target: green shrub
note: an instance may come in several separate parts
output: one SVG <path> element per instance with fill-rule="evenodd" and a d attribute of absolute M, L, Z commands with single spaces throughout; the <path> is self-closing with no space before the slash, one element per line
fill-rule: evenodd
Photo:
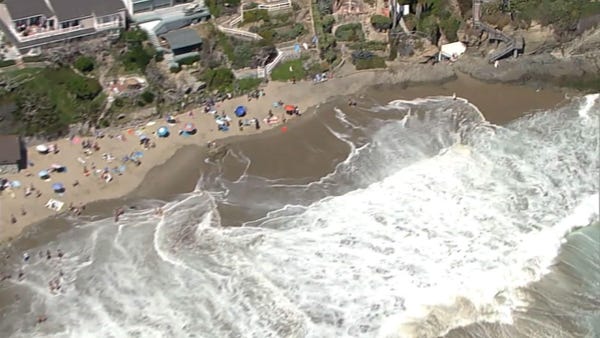
<path fill-rule="evenodd" d="M 76 69 L 83 73 L 87 73 L 92 71 L 94 69 L 95 65 L 94 61 L 91 57 L 85 56 L 79 56 L 75 61 L 73 65 Z"/>
<path fill-rule="evenodd" d="M 236 85 L 237 88 L 240 94 L 247 93 L 252 91 L 258 88 L 258 86 L 262 83 L 262 79 L 256 78 L 245 78 L 237 80 Z"/>
<path fill-rule="evenodd" d="M 22 58 L 25 63 L 41 62 L 45 61 L 45 60 L 44 56 L 40 55 L 36 55 L 38 56 L 25 56 Z"/>
<path fill-rule="evenodd" d="M 152 103 L 154 101 L 155 97 L 154 93 L 148 90 L 147 90 L 143 92 L 140 97 L 146 104 Z"/>
<path fill-rule="evenodd" d="M 254 22 L 263 21 L 269 21 L 269 14 L 267 10 L 265 9 L 253 9 L 255 10 L 245 11 L 243 15 L 243 23 L 246 24 Z"/>
<path fill-rule="evenodd" d="M 367 41 L 362 41 L 350 44 L 349 47 L 350 48 L 354 50 L 359 50 L 380 51 L 384 51 L 387 49 L 388 43 L 381 41 L 375 41 L 369 40 Z"/>
<path fill-rule="evenodd" d="M 198 55 L 192 55 L 187 57 L 186 57 L 177 61 L 179 64 L 180 65 L 191 65 L 200 60 L 200 56 Z"/>
<path fill-rule="evenodd" d="M 154 57 L 155 61 L 158 62 L 162 62 L 164 59 L 164 51 L 160 50 L 161 51 L 157 51 Z"/>
<path fill-rule="evenodd" d="M 392 24 L 392 20 L 387 16 L 379 15 L 375 15 L 371 16 L 370 21 L 372 26 L 379 31 L 385 31 L 391 28 Z"/>
<path fill-rule="evenodd" d="M 338 27 L 335 32 L 335 39 L 342 41 L 359 41 L 364 40 L 364 34 L 362 30 L 362 25 L 359 23 L 349 23 L 351 24 L 346 24 Z"/>
<path fill-rule="evenodd" d="M 172 73 L 179 73 L 181 71 L 181 67 L 178 65 L 172 65 L 169 67 L 169 71 Z"/>
<path fill-rule="evenodd" d="M 355 64 L 355 68 L 358 70 L 370 69 L 381 68 L 385 68 L 386 66 L 384 58 L 377 56 L 373 56 L 372 58 L 364 59 L 357 59 L 354 64 Z"/>
<path fill-rule="evenodd" d="M 140 43 L 147 40 L 148 38 L 147 34 L 144 30 L 137 28 L 136 29 L 126 30 L 122 32 L 120 37 L 121 41 L 128 43 Z"/>
<path fill-rule="evenodd" d="M 461 24 L 461 21 L 456 18 L 451 16 L 452 17 L 445 18 L 447 19 L 440 20 L 439 25 L 440 28 L 444 33 L 449 42 L 453 42 L 458 41 L 458 39 L 457 32 Z"/>
<path fill-rule="evenodd" d="M 4 60 L 0 61 L 0 68 L 15 65 L 15 61 L 13 60 Z"/>
<path fill-rule="evenodd" d="M 126 71 L 135 71 L 144 72 L 146 67 L 155 54 L 155 50 L 150 47 L 143 47 L 142 44 L 135 44 L 128 49 L 128 51 L 120 58 Z"/>
<path fill-rule="evenodd" d="M 335 18 L 331 15 L 326 15 L 322 18 L 322 22 L 321 24 L 325 33 L 331 33 L 332 31 L 332 29 L 335 23 Z"/>
<path fill-rule="evenodd" d="M 231 69 L 222 67 L 223 68 L 208 69 L 202 74 L 201 79 L 206 83 L 208 88 L 212 90 L 216 89 L 221 90 L 226 90 L 230 88 L 234 81 L 235 77 Z"/>

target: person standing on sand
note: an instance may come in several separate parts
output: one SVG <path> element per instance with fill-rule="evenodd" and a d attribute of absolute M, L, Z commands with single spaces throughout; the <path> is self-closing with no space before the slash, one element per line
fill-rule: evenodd
<path fill-rule="evenodd" d="M 17 222 L 17 220 L 15 216 L 13 215 L 15 214 L 11 214 L 10 219 L 11 224 L 16 224 Z"/>

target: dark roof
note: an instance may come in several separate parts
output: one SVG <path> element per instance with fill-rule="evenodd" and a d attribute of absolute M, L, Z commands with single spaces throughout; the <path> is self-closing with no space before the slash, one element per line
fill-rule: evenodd
<path fill-rule="evenodd" d="M 169 44 L 171 49 L 177 49 L 195 45 L 202 44 L 202 39 L 195 30 L 191 29 L 182 29 L 169 32 L 161 36 L 167 40 Z"/>
<path fill-rule="evenodd" d="M 0 164 L 14 164 L 18 163 L 21 158 L 21 147 L 19 137 L 16 135 L 0 135 Z"/>
<path fill-rule="evenodd" d="M 34 16 L 39 15 L 44 15 L 48 17 L 52 16 L 52 12 L 46 4 L 44 0 L 5 0 L 4 2 L 6 5 L 12 19 L 15 20 Z"/>
<path fill-rule="evenodd" d="M 59 20 L 59 21 L 63 21 L 92 16 L 92 12 L 97 16 L 101 16 L 116 13 L 125 9 L 124 3 L 120 0 L 50 0 L 55 13 Z"/>

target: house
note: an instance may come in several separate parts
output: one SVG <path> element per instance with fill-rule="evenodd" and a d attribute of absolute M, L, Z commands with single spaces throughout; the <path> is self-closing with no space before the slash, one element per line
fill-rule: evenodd
<path fill-rule="evenodd" d="M 22 52 L 26 52 L 32 48 L 55 44 L 75 39 L 119 32 L 126 24 L 126 11 L 125 4 L 120 0 L 5 0 L 0 6 L 0 28 L 5 32 L 7 39 Z"/>
<path fill-rule="evenodd" d="M 202 39 L 195 30 L 191 29 L 182 29 L 178 30 L 171 31 L 161 36 L 161 38 L 165 40 L 168 46 L 168 49 L 170 49 L 175 57 L 186 54 L 197 52 L 201 49 L 202 43 Z"/>
<path fill-rule="evenodd" d="M 177 6 L 180 5 L 195 2 L 195 0 L 123 0 L 124 3 L 130 15 L 132 15 L 144 12 L 153 11 L 157 9 Z"/>
<path fill-rule="evenodd" d="M 17 173 L 24 161 L 22 148 L 20 138 L 16 135 L 0 135 L 0 174 L 4 174 Z"/>

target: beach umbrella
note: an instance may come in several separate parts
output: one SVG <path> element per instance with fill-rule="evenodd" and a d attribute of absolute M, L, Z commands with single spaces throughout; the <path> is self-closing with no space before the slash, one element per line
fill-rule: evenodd
<path fill-rule="evenodd" d="M 40 153 L 46 153 L 50 150 L 49 149 L 46 145 L 41 144 L 43 145 L 40 145 L 36 146 L 36 151 L 38 151 Z"/>
<path fill-rule="evenodd" d="M 139 137 L 140 140 L 149 139 L 149 137 L 147 135 L 141 134 Z"/>
<path fill-rule="evenodd" d="M 65 188 L 63 184 L 61 183 L 54 183 L 52 186 L 53 191 L 57 193 L 61 193 L 65 191 Z"/>
<path fill-rule="evenodd" d="M 10 182 L 10 186 L 13 188 L 17 188 L 21 187 L 21 182 L 17 180 Z"/>
<path fill-rule="evenodd" d="M 183 129 L 184 132 L 189 133 L 193 133 L 196 129 L 195 125 L 193 123 L 189 122 L 187 123 L 186 123 Z"/>
<path fill-rule="evenodd" d="M 40 170 L 42 171 L 38 172 L 38 176 L 42 179 L 46 179 L 50 177 L 50 175 L 48 171 L 46 170 Z"/>
<path fill-rule="evenodd" d="M 59 172 L 64 172 L 66 171 L 66 167 L 64 165 L 58 164 L 54 163 L 56 164 L 52 164 L 51 167 L 54 171 Z"/>
<path fill-rule="evenodd" d="M 158 127 L 157 134 L 160 137 L 165 137 L 169 136 L 169 131 L 167 127 L 164 126 L 159 128 Z"/>
<path fill-rule="evenodd" d="M 170 115 L 166 118 L 166 122 L 170 124 L 175 124 L 177 122 L 174 116 Z"/>
<path fill-rule="evenodd" d="M 235 115 L 238 117 L 242 117 L 246 115 L 246 107 L 244 106 L 238 106 L 235 110 Z"/>

